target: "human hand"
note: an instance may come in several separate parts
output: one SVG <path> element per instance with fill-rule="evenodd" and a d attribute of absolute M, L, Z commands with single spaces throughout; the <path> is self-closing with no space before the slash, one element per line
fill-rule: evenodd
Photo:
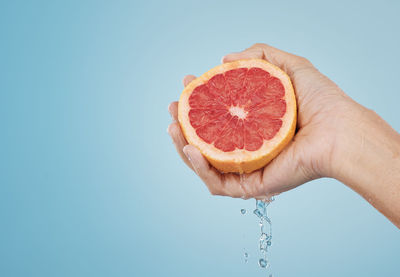
<path fill-rule="evenodd" d="M 264 44 L 257 44 L 239 53 L 233 53 L 225 56 L 222 61 L 227 62 L 242 59 L 257 58 L 264 59 L 285 71 L 290 77 L 293 83 L 297 99 L 298 111 L 297 131 L 291 143 L 273 160 L 264 168 L 248 174 L 244 174 L 244 181 L 240 179 L 239 175 L 231 173 L 223 174 L 211 166 L 196 147 L 188 145 L 177 122 L 177 102 L 172 102 L 168 108 L 175 121 L 169 126 L 168 131 L 172 138 L 178 152 L 185 163 L 195 171 L 204 182 L 212 194 L 246 198 L 254 197 L 260 199 L 272 196 L 296 187 L 308 181 L 321 177 L 335 177 L 341 173 L 342 158 L 348 155 L 352 137 L 348 135 L 362 120 L 363 114 L 369 110 L 356 103 L 349 97 L 333 82 L 317 70 L 307 59 L 285 52 Z M 185 86 L 193 80 L 195 76 L 189 75 L 184 78 Z"/>

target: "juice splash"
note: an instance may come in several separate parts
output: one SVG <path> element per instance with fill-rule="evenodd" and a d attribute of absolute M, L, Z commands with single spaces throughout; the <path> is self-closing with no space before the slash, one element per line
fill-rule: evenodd
<path fill-rule="evenodd" d="M 272 226 L 271 221 L 267 214 L 267 207 L 274 199 L 272 198 L 268 200 L 256 200 L 256 208 L 253 213 L 259 218 L 260 222 L 259 222 L 261 234 L 259 240 L 259 248 L 261 257 L 259 259 L 258 263 L 260 267 L 265 268 L 269 267 L 270 264 L 267 258 L 267 254 L 272 244 Z"/>
<path fill-rule="evenodd" d="M 262 268 L 269 268 L 270 264 L 268 259 L 267 254 L 272 244 L 272 224 L 270 219 L 267 213 L 267 207 L 274 199 L 274 197 L 270 197 L 262 200 L 256 200 L 256 207 L 253 213 L 258 217 L 259 221 L 260 229 L 259 246 L 260 256 L 258 260 L 258 265 Z M 243 191 L 246 191 L 246 174 L 240 174 L 240 185 Z M 244 258 L 246 263 L 247 263 L 249 256 L 245 248 Z M 247 213 L 247 209 L 241 209 L 241 214 L 244 215 Z"/>

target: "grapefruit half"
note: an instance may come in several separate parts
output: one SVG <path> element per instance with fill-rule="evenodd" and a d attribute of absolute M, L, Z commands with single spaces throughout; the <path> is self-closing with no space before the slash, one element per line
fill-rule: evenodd
<path fill-rule="evenodd" d="M 219 65 L 195 79 L 185 87 L 180 97 L 178 107 L 178 119 L 183 133 L 189 144 L 196 146 L 212 165 L 222 172 L 249 173 L 263 167 L 279 154 L 290 141 L 294 135 L 296 123 L 296 101 L 293 87 L 289 76 L 279 68 L 261 59 L 249 59 L 236 61 Z"/>

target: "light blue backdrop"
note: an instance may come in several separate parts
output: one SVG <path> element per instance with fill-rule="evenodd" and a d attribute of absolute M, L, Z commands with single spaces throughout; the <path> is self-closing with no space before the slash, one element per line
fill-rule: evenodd
<path fill-rule="evenodd" d="M 166 132 L 170 120 L 167 110 L 168 103 L 178 98 L 182 89 L 181 79 L 186 74 L 200 74 L 219 63 L 225 53 L 241 50 L 256 42 L 266 42 L 279 48 L 305 56 L 357 101 L 375 110 L 396 129 L 400 130 L 399 93 L 400 5 L 398 1 L 227 1 L 17 1 L 1 1 L 0 10 L 0 276 L 266 276 L 256 265 L 258 224 L 254 214 L 240 215 L 240 208 L 253 209 L 254 202 L 210 196 L 203 184 L 179 159 Z M 270 207 L 274 235 L 271 259 L 274 276 L 399 276 L 400 232 L 386 219 L 352 191 L 335 180 L 321 179 L 281 195 Z M 246 265 L 243 261 L 243 247 L 249 249 L 250 259 Z"/>

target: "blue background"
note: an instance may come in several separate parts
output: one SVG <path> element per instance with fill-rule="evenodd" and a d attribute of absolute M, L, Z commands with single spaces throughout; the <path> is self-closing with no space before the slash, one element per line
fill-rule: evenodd
<path fill-rule="evenodd" d="M 219 63 L 222 56 L 232 51 L 239 51 L 257 42 L 265 42 L 290 52 L 305 56 L 357 101 L 376 111 L 396 129 L 400 130 L 399 109 L 399 49 L 400 5 L 397 1 L 262 1 L 74 1 L 0 1 L 0 276 L 267 276 L 256 264 L 258 223 L 251 211 L 244 216 L 240 214 L 240 208 L 253 209 L 255 201 L 210 196 L 205 186 L 179 159 L 166 130 L 170 120 L 166 105 L 178 98 L 182 89 L 181 80 L 185 74 L 200 74 Z M 396 227 L 354 192 L 335 180 L 320 179 L 281 195 L 269 208 L 274 234 L 271 258 L 273 276 L 399 276 L 400 233 Z M 250 258 L 246 265 L 243 261 L 244 246 L 249 250 Z"/>

